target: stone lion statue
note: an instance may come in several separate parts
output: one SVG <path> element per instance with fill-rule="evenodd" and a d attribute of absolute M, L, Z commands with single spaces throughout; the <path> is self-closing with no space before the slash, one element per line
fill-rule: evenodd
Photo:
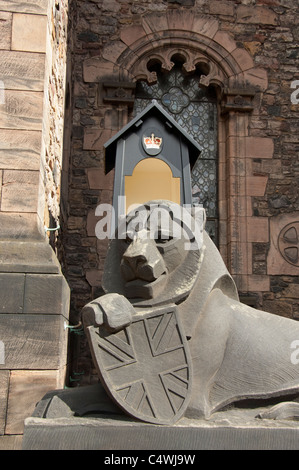
<path fill-rule="evenodd" d="M 299 325 L 296 321 L 260 311 L 240 303 L 235 284 L 214 244 L 204 229 L 204 210 L 189 211 L 190 220 L 181 222 L 178 214 L 182 208 L 173 216 L 173 202 L 159 201 L 163 217 L 154 217 L 154 228 L 149 224 L 152 207 L 157 207 L 157 201 L 151 201 L 143 206 L 143 218 L 136 219 L 136 212 L 129 214 L 125 225 L 111 241 L 107 254 L 103 278 L 103 287 L 106 293 L 83 308 L 83 320 L 90 339 L 90 328 L 97 337 L 101 337 L 115 352 L 116 358 L 120 339 L 127 349 L 126 362 L 132 356 L 129 329 L 134 319 L 146 312 L 150 317 L 171 305 L 176 311 L 183 345 L 191 362 L 189 373 L 192 374 L 192 384 L 184 396 L 185 402 L 183 416 L 193 418 L 209 419 L 214 413 L 234 403 L 246 400 L 260 400 L 279 399 L 283 404 L 267 410 L 261 417 L 278 418 L 282 416 L 298 417 L 297 403 L 293 399 L 299 391 L 299 365 L 292 359 L 293 347 L 299 339 Z M 166 380 L 181 381 L 177 386 L 178 391 L 187 383 L 183 376 L 185 369 L 178 370 L 173 367 L 163 382 L 165 388 Z M 100 349 L 107 352 L 108 348 L 95 345 L 91 338 L 90 343 L 95 361 L 99 362 Z M 174 391 L 169 400 L 174 403 L 181 395 Z M 183 230 L 185 236 L 178 236 L 178 226 Z M 106 383 L 106 391 L 111 393 L 110 385 Z M 112 360 L 110 369 L 117 369 Z M 157 331 L 152 329 L 152 339 Z M 125 394 L 125 386 L 120 391 Z M 167 355 L 161 354 L 161 360 Z"/>

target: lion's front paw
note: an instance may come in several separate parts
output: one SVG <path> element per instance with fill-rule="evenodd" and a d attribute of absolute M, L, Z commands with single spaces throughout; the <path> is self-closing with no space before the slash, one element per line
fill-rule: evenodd
<path fill-rule="evenodd" d="M 135 312 L 134 308 L 128 300 L 123 296 L 115 293 L 111 293 L 98 298 L 86 305 L 82 311 L 82 317 L 85 326 L 92 325 L 100 326 L 105 325 L 110 331 L 117 331 L 129 325 Z"/>

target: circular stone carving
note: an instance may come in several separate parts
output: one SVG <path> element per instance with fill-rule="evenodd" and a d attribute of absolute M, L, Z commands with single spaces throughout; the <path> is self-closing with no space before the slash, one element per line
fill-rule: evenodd
<path fill-rule="evenodd" d="M 299 267 L 299 221 L 297 222 L 293 222 L 285 226 L 281 231 L 278 237 L 278 247 L 281 254 L 284 259 L 290 264 Z"/>

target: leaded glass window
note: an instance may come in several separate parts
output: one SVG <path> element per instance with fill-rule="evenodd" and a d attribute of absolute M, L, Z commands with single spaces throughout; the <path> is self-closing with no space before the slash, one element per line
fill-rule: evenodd
<path fill-rule="evenodd" d="M 193 204 L 202 204 L 206 210 L 207 220 L 206 229 L 214 242 L 218 244 L 218 225 L 217 188 L 217 102 L 215 93 L 211 90 L 206 90 L 199 88 L 199 73 L 188 75 L 184 74 L 180 66 L 176 64 L 169 73 L 157 72 L 158 79 L 156 84 L 150 85 L 143 81 L 137 82 L 136 95 L 134 107 L 134 114 L 141 112 L 153 98 L 169 112 L 169 114 L 204 148 L 192 170 L 192 184 Z"/>

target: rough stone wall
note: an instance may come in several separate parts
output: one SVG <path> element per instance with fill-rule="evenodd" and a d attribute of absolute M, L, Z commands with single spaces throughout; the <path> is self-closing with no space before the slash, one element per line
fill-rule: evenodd
<path fill-rule="evenodd" d="M 274 1 L 262 1 L 252 5 L 244 5 L 237 7 L 237 18 L 245 22 L 244 29 L 237 36 L 253 56 L 255 63 L 263 64 L 268 74 L 268 87 L 263 96 L 260 105 L 260 118 L 258 123 L 253 117 L 250 125 L 251 135 L 255 137 L 268 136 L 273 140 L 274 147 L 273 158 L 266 160 L 262 158 L 252 159 L 252 172 L 267 179 L 264 193 L 252 199 L 252 216 L 267 220 L 263 242 L 252 244 L 252 273 L 259 279 L 264 280 L 264 287 L 256 285 L 254 290 L 258 300 L 257 306 L 267 311 L 292 318 L 298 319 L 298 286 L 297 235 L 288 243 L 282 241 L 284 227 L 289 225 L 297 230 L 296 225 L 299 216 L 298 182 L 299 104 L 290 98 L 293 91 L 292 85 L 299 77 L 299 59 L 298 2 Z M 291 243 L 295 258 L 287 257 L 285 251 Z M 260 5 L 263 18 L 260 23 L 260 15 L 253 15 Z"/>
<path fill-rule="evenodd" d="M 72 128 L 67 215 L 67 227 L 62 236 L 65 273 L 72 290 L 72 317 L 74 324 L 80 320 L 80 309 L 90 300 L 101 294 L 101 277 L 107 244 L 95 238 L 95 209 L 99 203 L 112 201 L 113 175 L 104 176 L 104 161 L 103 144 L 130 119 L 131 106 L 120 101 L 114 105 L 106 103 L 107 92 L 102 84 L 109 76 L 128 83 L 131 71 L 121 72 L 119 66 L 120 55 L 134 44 L 141 43 L 142 34 L 153 34 L 153 43 L 163 36 L 163 21 L 170 28 L 187 31 L 194 17 L 207 21 L 205 35 L 227 50 L 243 71 L 263 68 L 267 76 L 252 72 L 252 84 L 268 83 L 255 93 L 251 101 L 252 110 L 245 116 L 241 113 L 228 122 L 222 117 L 226 137 L 219 135 L 220 233 L 221 252 L 238 285 L 240 291 L 254 306 L 293 318 L 298 317 L 299 269 L 278 245 L 278 238 L 285 226 L 298 220 L 298 124 L 299 104 L 291 103 L 292 82 L 299 79 L 298 64 L 298 1 L 276 0 L 237 0 L 233 1 L 211 0 L 164 0 L 158 1 L 136 0 L 74 0 L 72 4 L 76 26 L 73 30 L 72 70 L 73 92 Z M 83 337 L 75 347 L 75 371 L 86 375 L 79 383 L 89 382 L 89 360 Z M 237 144 L 236 136 L 246 135 L 245 139 Z M 132 91 L 125 89 L 122 93 L 132 96 Z M 290 252 L 296 259 L 296 245 Z M 245 158 L 238 159 L 241 150 Z M 222 154 L 230 156 L 229 163 Z M 238 177 L 230 180 L 232 174 Z"/>
<path fill-rule="evenodd" d="M 43 124 L 43 150 L 44 152 L 42 166 L 46 191 L 45 198 L 46 202 L 45 215 L 45 222 L 49 221 L 46 227 L 50 227 L 51 217 L 53 223 L 55 223 L 54 227 L 60 225 L 60 207 L 61 179 L 63 152 L 64 120 L 65 114 L 66 78 L 68 19 L 68 0 L 50 1 L 51 17 L 50 33 L 47 37 L 47 51 L 46 58 L 44 107 L 45 113 Z"/>

